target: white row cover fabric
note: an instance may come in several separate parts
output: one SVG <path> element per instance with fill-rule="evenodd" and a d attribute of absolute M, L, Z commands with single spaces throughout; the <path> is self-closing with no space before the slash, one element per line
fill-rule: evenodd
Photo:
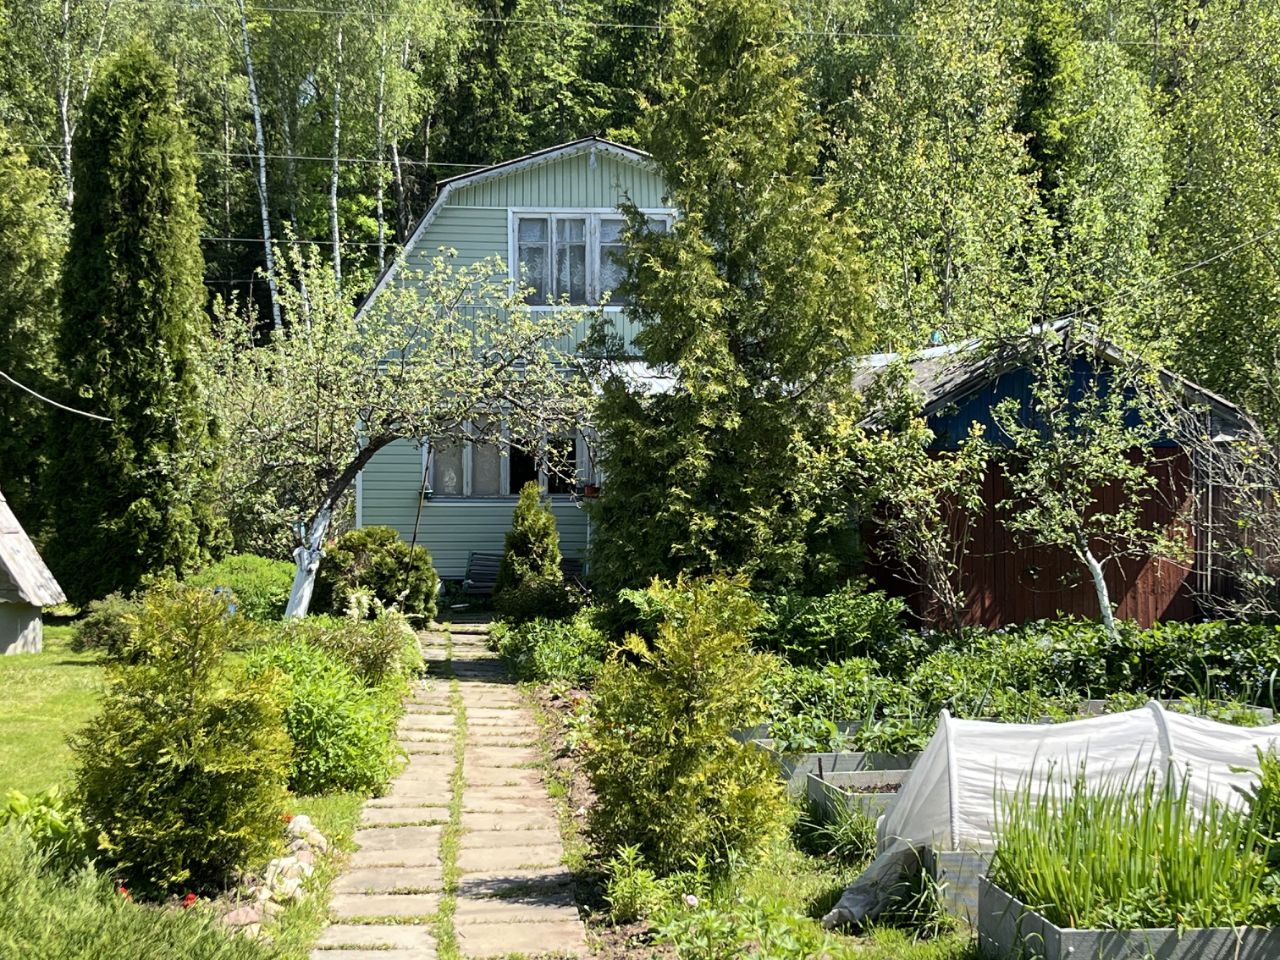
<path fill-rule="evenodd" d="M 988 850 L 996 848 L 997 802 L 1020 789 L 1038 794 L 1063 778 L 1074 779 L 1080 771 L 1090 789 L 1125 779 L 1190 774 L 1189 791 L 1201 805 L 1209 795 L 1232 805 L 1244 802 L 1241 792 L 1256 782 L 1257 753 L 1280 741 L 1280 725 L 1246 728 L 1167 711 L 1154 701 L 1141 709 L 1057 724 L 1017 724 L 955 719 L 943 710 L 934 736 L 913 765 L 911 773 L 878 823 L 878 842 L 881 853 L 903 841 L 913 847 L 930 846 L 937 850 Z"/>

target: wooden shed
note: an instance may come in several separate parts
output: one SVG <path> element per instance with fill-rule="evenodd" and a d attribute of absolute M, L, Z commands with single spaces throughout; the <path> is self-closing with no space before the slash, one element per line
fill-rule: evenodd
<path fill-rule="evenodd" d="M 1078 563 L 1057 548 L 1020 544 L 1003 523 L 1011 491 L 997 464 L 989 465 L 981 495 L 986 508 L 981 515 L 965 518 L 970 538 L 960 570 L 965 623 L 992 628 L 1065 614 L 1097 619 L 1098 607 L 1093 585 Z M 1156 495 L 1142 505 L 1142 526 L 1185 540 L 1189 563 L 1156 558 L 1123 559 L 1107 568 L 1106 581 L 1118 618 L 1137 621 L 1143 628 L 1161 620 L 1187 620 L 1201 615 L 1195 599 L 1208 591 L 1213 557 L 1186 517 L 1214 507 L 1192 456 L 1174 436 L 1157 441 L 1152 450 L 1140 455 L 1155 478 Z M 1000 442 L 992 410 L 1009 397 L 1029 404 L 1034 374 L 1018 357 L 988 355 L 971 342 L 929 349 L 905 358 L 911 369 L 913 386 L 935 439 L 935 450 L 952 449 L 968 435 L 972 424 L 982 424 L 990 441 Z M 1161 380 L 1208 421 L 1201 426 L 1217 442 L 1230 443 L 1249 428 L 1248 417 L 1231 403 L 1167 371 L 1160 371 Z M 937 620 L 926 597 L 889 567 L 872 567 L 874 580 L 908 599 L 921 621 Z M 1071 376 L 1079 385 L 1098 375 L 1098 366 L 1119 361 L 1123 353 L 1105 342 L 1096 341 L 1091 360 L 1076 360 Z M 858 387 L 865 390 L 897 356 L 885 354 L 866 358 L 855 379 Z M 1099 507 L 1114 508 L 1118 491 L 1108 488 L 1096 492 Z M 869 531 L 868 543 L 874 556 L 876 535 Z"/>
<path fill-rule="evenodd" d="M 42 648 L 42 608 L 65 602 L 65 595 L 33 545 L 0 492 L 0 654 L 39 652 Z"/>

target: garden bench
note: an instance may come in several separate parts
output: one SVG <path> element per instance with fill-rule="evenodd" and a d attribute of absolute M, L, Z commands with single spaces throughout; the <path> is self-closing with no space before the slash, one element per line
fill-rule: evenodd
<path fill-rule="evenodd" d="M 465 578 L 463 582 L 463 593 L 474 596 L 492 595 L 496 584 L 502 555 L 472 552 L 469 556 Z"/>

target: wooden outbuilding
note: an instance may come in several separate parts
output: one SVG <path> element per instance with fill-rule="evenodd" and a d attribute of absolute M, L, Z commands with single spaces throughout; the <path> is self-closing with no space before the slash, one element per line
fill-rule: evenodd
<path fill-rule="evenodd" d="M 1202 615 L 1196 600 L 1214 589 L 1214 556 L 1198 532 L 1206 527 L 1200 514 L 1219 509 L 1194 454 L 1174 435 L 1157 441 L 1147 453 L 1134 452 L 1155 476 L 1155 494 L 1141 506 L 1143 528 L 1158 529 L 1186 543 L 1186 562 L 1153 557 L 1122 559 L 1106 568 L 1106 581 L 1117 617 L 1148 627 L 1157 621 L 1193 619 Z M 1066 614 L 1098 619 L 1098 604 L 1092 583 L 1077 561 L 1058 548 L 1029 546 L 1017 540 L 1004 524 L 1012 493 L 997 463 L 992 462 L 985 475 L 982 496 L 985 508 L 980 515 L 966 518 L 970 538 L 960 570 L 966 624 L 993 628 Z M 933 348 L 905 358 L 937 451 L 954 449 L 978 423 L 992 443 L 1002 443 L 992 411 L 1003 401 L 1013 398 L 1025 409 L 1031 400 L 1034 376 L 1029 365 L 1015 356 L 990 356 L 972 342 Z M 1200 430 L 1217 443 L 1230 443 L 1250 430 L 1248 415 L 1228 401 L 1164 369 L 1159 378 L 1200 417 Z M 921 620 L 943 625 L 920 590 L 886 566 L 871 569 L 875 581 L 907 599 Z M 1089 357 L 1076 359 L 1070 375 L 1080 391 L 1108 365 L 1125 359 L 1120 350 L 1097 341 Z M 886 354 L 866 358 L 856 376 L 857 387 L 865 390 L 897 356 Z M 1096 494 L 1099 507 L 1114 511 L 1117 489 L 1103 489 Z M 868 532 L 868 546 L 875 555 L 875 532 Z"/>
<path fill-rule="evenodd" d="M 65 595 L 0 492 L 0 653 L 7 654 L 38 652 L 42 649 L 42 608 L 65 602 Z"/>

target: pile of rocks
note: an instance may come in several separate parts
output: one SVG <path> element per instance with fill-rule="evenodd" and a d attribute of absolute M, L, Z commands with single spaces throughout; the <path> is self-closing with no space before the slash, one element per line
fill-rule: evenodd
<path fill-rule="evenodd" d="M 287 855 L 271 859 L 260 876 L 249 879 L 244 888 L 243 898 L 223 917 L 223 923 L 236 932 L 251 937 L 257 936 L 264 920 L 277 914 L 290 902 L 303 899 L 307 894 L 305 881 L 313 874 L 317 857 L 329 852 L 329 843 L 306 815 L 292 817 L 287 826 Z"/>

